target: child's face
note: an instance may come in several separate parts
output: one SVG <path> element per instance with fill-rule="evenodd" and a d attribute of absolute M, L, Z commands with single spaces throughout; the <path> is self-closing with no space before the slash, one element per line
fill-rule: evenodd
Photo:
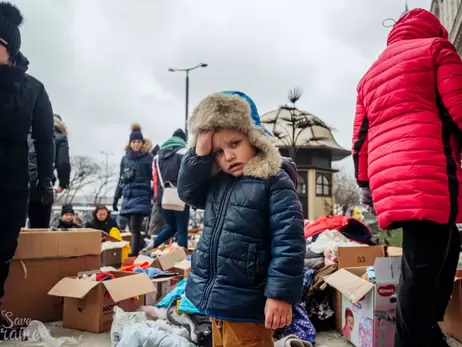
<path fill-rule="evenodd" d="M 350 316 L 348 316 L 347 319 L 347 324 L 350 330 L 352 330 L 354 325 L 354 318 Z"/>
<path fill-rule="evenodd" d="M 212 150 L 214 154 L 216 164 L 222 171 L 235 177 L 239 177 L 243 175 L 244 167 L 246 163 L 256 155 L 256 149 L 251 145 L 247 136 L 235 129 L 218 129 L 213 133 L 212 144 Z"/>
<path fill-rule="evenodd" d="M 74 220 L 74 215 L 71 213 L 67 213 L 63 215 L 62 218 L 63 221 L 66 222 L 70 223 L 71 222 Z"/>

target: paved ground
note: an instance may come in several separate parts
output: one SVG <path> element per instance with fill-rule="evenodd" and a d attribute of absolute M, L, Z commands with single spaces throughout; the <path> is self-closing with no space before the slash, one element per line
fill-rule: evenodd
<path fill-rule="evenodd" d="M 53 337 L 74 337 L 79 338 L 79 347 L 110 347 L 110 341 L 109 334 L 99 334 L 85 333 L 78 331 L 62 328 L 59 324 L 47 324 Z M 351 347 L 352 345 L 346 341 L 336 332 L 323 332 L 318 334 L 316 347 Z M 0 343 L 1 346 L 10 347 L 45 346 L 42 344 L 31 342 L 17 342 L 12 341 Z M 462 344 L 452 339 L 450 341 L 450 347 L 462 347 Z M 67 344 L 62 347 L 72 346 Z"/>

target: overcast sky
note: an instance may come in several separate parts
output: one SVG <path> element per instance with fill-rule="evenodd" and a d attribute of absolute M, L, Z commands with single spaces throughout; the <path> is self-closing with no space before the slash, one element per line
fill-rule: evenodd
<path fill-rule="evenodd" d="M 15 0 L 26 19 L 22 27 L 23 52 L 31 62 L 29 72 L 44 83 L 50 96 L 55 112 L 61 114 L 69 129 L 69 138 L 72 155 L 89 155 L 104 161 L 100 151 L 115 153 L 110 162 L 118 163 L 128 140 L 130 122 L 141 122 L 144 135 L 155 143 L 165 141 L 175 129 L 184 125 L 185 103 L 185 74 L 168 72 L 168 67 L 185 68 L 204 62 L 210 66 L 192 72 L 190 84 L 190 111 L 207 94 L 226 89 L 236 89 L 246 92 L 254 99 L 261 115 L 286 102 L 287 92 L 297 85 L 306 91 L 298 106 L 320 117 L 334 127 L 336 140 L 346 148 L 350 146 L 357 82 L 384 47 L 389 30 L 381 25 L 386 17 L 398 18 L 404 9 L 404 0 L 250 0 L 155 0 Z M 431 0 L 409 0 L 409 7 L 429 8 Z"/>

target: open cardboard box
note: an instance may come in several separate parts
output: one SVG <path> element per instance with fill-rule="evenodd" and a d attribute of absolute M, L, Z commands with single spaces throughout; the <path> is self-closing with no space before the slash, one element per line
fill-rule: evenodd
<path fill-rule="evenodd" d="M 109 331 L 111 327 L 113 318 L 113 307 L 117 305 L 125 311 L 134 311 L 145 303 L 145 295 L 156 291 L 156 288 L 150 279 L 144 274 L 121 272 L 113 272 L 115 279 L 100 282 L 69 277 L 64 278 L 60 281 L 47 293 L 52 296 L 64 297 L 63 326 L 68 328 L 98 333 Z"/>
<path fill-rule="evenodd" d="M 2 299 L 2 310 L 11 314 L 11 319 L 29 319 L 50 322 L 62 320 L 63 310 L 63 298 L 49 296 L 48 293 L 53 286 L 64 277 L 72 276 L 79 272 L 99 269 L 101 262 L 101 231 L 89 229 L 80 229 L 65 231 L 51 231 L 47 229 L 22 229 L 19 235 L 17 249 L 11 264 L 8 278 L 5 287 L 5 295 Z"/>
<path fill-rule="evenodd" d="M 382 346 L 392 346 L 395 328 L 396 306 L 397 299 L 396 294 L 401 272 L 401 257 L 378 257 L 373 261 L 376 279 L 376 285 L 361 278 L 368 266 L 343 268 L 325 278 L 325 282 L 341 293 L 341 306 L 337 305 L 337 314 L 341 315 L 341 332 L 354 346 L 362 346 L 368 341 L 367 346 L 375 347 Z"/>
<path fill-rule="evenodd" d="M 155 258 L 148 255 L 155 254 L 155 250 L 150 252 L 146 252 L 145 254 L 141 254 L 135 258 L 130 258 L 124 261 L 124 265 L 135 264 L 140 264 L 146 262 L 148 262 L 151 267 L 155 267 L 165 271 L 171 269 L 178 263 L 186 259 L 187 255 L 184 248 L 178 247 L 180 248 L 172 249 L 170 252 L 159 255 Z"/>

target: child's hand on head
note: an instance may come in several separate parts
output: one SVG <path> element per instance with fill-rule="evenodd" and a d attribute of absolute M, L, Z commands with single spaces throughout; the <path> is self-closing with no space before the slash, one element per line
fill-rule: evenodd
<path fill-rule="evenodd" d="M 196 146 L 195 150 L 197 155 L 200 156 L 204 156 L 209 155 L 212 149 L 212 139 L 214 132 L 214 130 L 209 130 L 207 131 L 202 131 L 198 134 Z"/>
<path fill-rule="evenodd" d="M 265 311 L 265 327 L 268 329 L 279 329 L 291 324 L 292 320 L 292 305 L 286 302 L 271 298 L 267 298 L 266 302 Z"/>

